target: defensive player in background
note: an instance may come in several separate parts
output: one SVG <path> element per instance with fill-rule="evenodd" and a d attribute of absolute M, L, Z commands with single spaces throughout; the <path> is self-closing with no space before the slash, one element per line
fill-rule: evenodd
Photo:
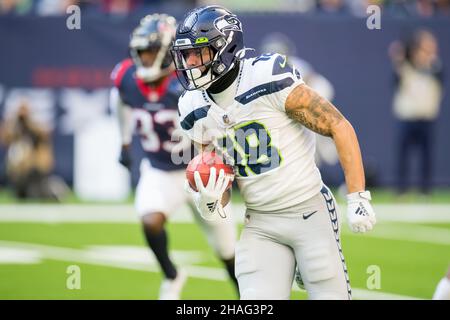
<path fill-rule="evenodd" d="M 450 300 L 450 268 L 449 266 L 446 276 L 441 279 L 437 286 L 433 295 L 433 300 Z"/>
<path fill-rule="evenodd" d="M 141 138 L 141 144 L 146 156 L 140 163 L 140 177 L 136 190 L 135 207 L 141 219 L 146 240 L 161 266 L 165 278 L 160 289 L 159 299 L 178 299 L 187 275 L 176 268 L 169 255 L 167 233 L 164 226 L 170 215 L 189 199 L 184 191 L 185 164 L 175 164 L 171 159 L 171 153 L 190 152 L 191 146 L 189 139 L 173 142 L 171 136 L 178 123 L 177 102 L 182 89 L 176 78 L 172 61 L 169 51 L 175 32 L 176 22 L 173 17 L 163 14 L 153 14 L 143 18 L 137 28 L 133 31 L 129 45 L 131 58 L 123 61 L 117 65 L 112 74 L 115 87 L 111 93 L 112 104 L 116 107 L 121 131 L 122 143 L 120 162 L 130 170 L 131 162 L 130 146 L 134 129 L 138 132 Z M 235 226 L 230 216 L 224 223 L 208 222 L 197 217 L 197 212 L 194 210 L 197 219 L 206 233 L 209 242 L 224 263 L 230 276 L 236 285 L 234 273 L 234 250 L 236 235 Z"/>
<path fill-rule="evenodd" d="M 351 299 L 351 291 L 340 240 L 340 217 L 331 191 L 323 184 L 319 171 L 314 163 L 315 143 L 313 131 L 332 138 L 335 142 L 348 187 L 348 221 L 352 231 L 363 233 L 372 229 L 376 221 L 370 201 L 370 192 L 365 190 L 365 181 L 361 154 L 354 128 L 333 105 L 304 84 L 299 71 L 286 62 L 286 57 L 278 54 L 267 54 L 254 58 L 245 58 L 242 27 L 238 18 L 225 8 L 218 6 L 207 6 L 192 10 L 178 26 L 172 53 L 179 79 L 187 91 L 180 97 L 179 106 L 182 129 L 202 148 L 212 145 L 234 164 L 237 182 L 247 208 L 244 228 L 236 249 L 236 274 L 242 299 L 286 299 L 290 297 L 296 262 L 310 299 Z M 197 192 L 190 190 L 202 216 L 217 217 L 226 201 L 220 192 L 220 187 L 228 177 L 221 172 L 216 183 L 209 183 Z"/>

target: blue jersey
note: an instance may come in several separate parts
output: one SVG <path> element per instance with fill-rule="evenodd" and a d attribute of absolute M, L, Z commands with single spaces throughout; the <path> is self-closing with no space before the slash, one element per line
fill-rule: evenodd
<path fill-rule="evenodd" d="M 174 164 L 171 158 L 171 152 L 177 142 L 171 141 L 171 133 L 178 126 L 179 120 L 178 110 L 177 106 L 179 97 L 183 91 L 175 74 L 174 73 L 165 78 L 162 83 L 155 87 L 149 85 L 135 76 L 136 67 L 131 59 L 126 59 L 117 65 L 112 73 L 112 77 L 115 86 L 119 92 L 120 98 L 124 104 L 132 108 L 134 131 L 141 137 L 141 145 L 153 167 L 167 171 L 182 169 L 186 166 L 182 164 Z"/>

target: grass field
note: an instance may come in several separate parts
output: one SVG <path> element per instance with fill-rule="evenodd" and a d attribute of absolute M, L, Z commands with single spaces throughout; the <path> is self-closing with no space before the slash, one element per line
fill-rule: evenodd
<path fill-rule="evenodd" d="M 120 205 L 80 204 L 78 200 L 66 205 L 38 204 L 16 204 L 3 194 L 0 213 L 0 299 L 156 299 L 161 279 L 158 267 L 151 253 L 146 247 L 131 204 Z M 375 205 L 380 220 L 374 231 L 366 235 L 355 235 L 350 233 L 348 228 L 344 223 L 342 241 L 355 299 L 430 299 L 439 280 L 445 273 L 450 262 L 450 206 L 446 195 L 444 191 L 438 196 L 434 196 L 424 204 L 407 199 L 402 203 L 389 204 L 386 200 Z M 187 219 L 176 219 L 169 225 L 170 245 L 174 260 L 188 272 L 189 277 L 182 295 L 182 299 L 237 299 L 234 289 L 227 279 L 225 272 L 207 244 L 198 226 Z M 81 289 L 69 289 L 67 283 L 71 276 L 68 272 L 68 266 L 79 266 Z M 380 269 L 380 288 L 374 289 L 367 285 L 370 280 L 370 265 Z M 305 299 L 307 294 L 294 289 L 292 299 Z M 180 217 L 190 216 L 185 212 L 181 212 Z M 386 192 L 385 199 L 391 196 Z"/>

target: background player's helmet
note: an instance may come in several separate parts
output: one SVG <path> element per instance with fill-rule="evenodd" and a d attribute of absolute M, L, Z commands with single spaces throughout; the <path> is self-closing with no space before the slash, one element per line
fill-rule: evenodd
<path fill-rule="evenodd" d="M 154 14 L 148 15 L 141 19 L 139 26 L 132 32 L 129 46 L 130 54 L 137 68 L 136 73 L 137 77 L 147 82 L 152 82 L 172 72 L 172 59 L 170 55 L 170 47 L 174 37 L 176 28 L 176 21 L 174 17 L 164 14 Z M 158 50 L 156 57 L 151 67 L 145 67 L 142 62 L 139 56 L 139 51 L 144 50 L 152 50 L 150 49 Z"/>
<path fill-rule="evenodd" d="M 176 37 L 171 51 L 177 72 L 177 75 L 184 88 L 188 90 L 193 90 L 201 88 L 206 89 L 214 82 L 218 80 L 234 67 L 237 60 L 241 58 L 244 46 L 243 41 L 243 36 L 241 23 L 236 16 L 226 9 L 220 6 L 213 5 L 198 8 L 191 11 L 187 14 L 183 22 L 179 24 L 176 33 Z M 196 66 L 188 66 L 186 60 L 188 51 L 197 50 L 199 54 L 202 48 L 207 48 L 212 59 L 207 62 L 202 62 Z M 202 72 L 199 67 L 206 67 Z"/>
<path fill-rule="evenodd" d="M 290 57 L 296 55 L 296 47 L 292 40 L 283 33 L 275 32 L 266 35 L 261 42 L 261 53 L 278 53 Z"/>

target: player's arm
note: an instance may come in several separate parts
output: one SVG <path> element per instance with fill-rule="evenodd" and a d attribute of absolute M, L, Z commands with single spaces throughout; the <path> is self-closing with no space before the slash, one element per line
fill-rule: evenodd
<path fill-rule="evenodd" d="M 126 146 L 130 145 L 132 140 L 133 126 L 132 112 L 132 108 L 123 102 L 118 89 L 116 88 L 112 88 L 110 98 L 111 104 L 117 111 L 119 126 L 121 137 L 122 145 Z"/>
<path fill-rule="evenodd" d="M 401 74 L 401 70 L 405 61 L 406 61 L 406 49 L 404 45 L 399 41 L 398 40 L 393 42 L 389 45 L 388 53 L 390 57 L 394 70 L 397 74 Z"/>
<path fill-rule="evenodd" d="M 286 112 L 292 119 L 296 120 L 308 128 L 322 135 L 330 137 L 334 140 L 345 175 L 348 190 L 350 193 L 365 190 L 365 180 L 361 154 L 357 138 L 354 130 L 352 126 L 332 103 L 323 98 L 308 86 L 303 84 L 293 89 L 286 101 L 285 106 Z"/>
<path fill-rule="evenodd" d="M 310 129 L 319 134 L 330 137 L 334 140 L 342 168 L 343 168 L 349 194 L 347 197 L 349 205 L 349 221 L 352 229 L 357 232 L 364 232 L 371 229 L 375 221 L 374 214 L 369 202 L 370 198 L 370 193 L 365 191 L 365 179 L 361 153 L 357 137 L 355 132 L 352 126 L 349 122 L 332 103 L 322 97 L 304 83 L 294 88 L 289 94 L 285 103 L 285 109 L 288 116 Z M 362 210 L 363 212 L 360 218 L 353 215 L 358 215 Z M 362 203 L 362 209 L 354 205 Z M 353 219 L 356 223 L 351 223 Z"/>
<path fill-rule="evenodd" d="M 132 164 L 130 152 L 130 147 L 132 139 L 133 127 L 132 108 L 123 102 L 120 96 L 119 90 L 116 88 L 112 88 L 110 95 L 110 102 L 112 107 L 117 111 L 117 115 L 120 133 L 121 139 L 121 152 L 119 162 L 127 168 L 130 169 Z"/>

